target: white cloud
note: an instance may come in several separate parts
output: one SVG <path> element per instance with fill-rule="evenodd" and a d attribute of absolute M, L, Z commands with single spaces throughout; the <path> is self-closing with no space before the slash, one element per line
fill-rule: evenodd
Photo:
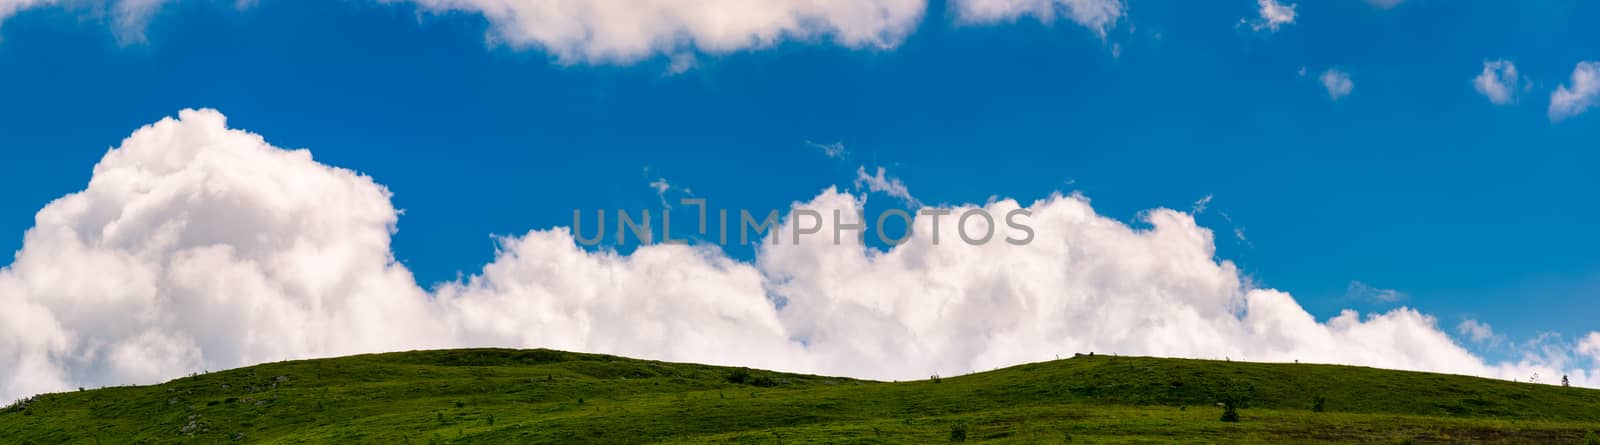
<path fill-rule="evenodd" d="M 1600 95 L 1600 62 L 1594 61 L 1579 62 L 1573 72 L 1569 83 L 1560 86 L 1551 95 L 1551 101 L 1548 112 L 1549 118 L 1553 121 L 1559 121 L 1582 113 L 1595 105 L 1596 97 Z"/>
<path fill-rule="evenodd" d="M 851 48 L 892 49 L 914 30 L 927 10 L 927 0 L 422 0 L 376 0 L 385 3 L 413 4 L 428 13 L 465 13 L 481 15 L 490 23 L 490 41 L 516 48 L 536 48 L 546 51 L 563 63 L 629 63 L 662 55 L 669 58 L 668 74 L 681 73 L 696 66 L 693 51 L 717 54 L 770 47 L 785 41 L 825 41 Z M 92 11 L 106 11 L 120 41 L 141 43 L 146 23 L 166 0 L 0 0 L 0 22 L 23 9 L 62 5 L 90 5 Z"/>
<path fill-rule="evenodd" d="M 1497 334 L 1496 334 L 1490 325 L 1470 318 L 1462 321 L 1457 327 L 1457 332 L 1471 341 L 1475 343 L 1491 346 L 1497 346 L 1503 339 Z"/>
<path fill-rule="evenodd" d="M 1354 85 L 1348 73 L 1336 69 L 1330 68 L 1322 73 L 1318 78 L 1332 100 L 1337 101 L 1351 93 Z"/>
<path fill-rule="evenodd" d="M 1024 16 L 1031 16 L 1045 23 L 1052 23 L 1059 15 L 1089 29 L 1104 38 L 1117 21 L 1126 15 L 1126 6 L 1122 0 L 954 0 L 950 3 L 959 22 L 970 24 L 990 24 L 1016 21 Z"/>
<path fill-rule="evenodd" d="M 824 144 L 806 141 L 806 144 L 811 147 L 821 150 L 825 156 L 834 159 L 843 159 L 848 153 L 842 142 L 837 142 Z"/>
<path fill-rule="evenodd" d="M 0 22 L 20 11 L 34 7 L 54 4 L 56 0 L 0 0 Z"/>
<path fill-rule="evenodd" d="M 86 189 L 56 200 L 40 211 L 12 265 L 0 270 L 0 399 L 81 386 L 155 382 L 195 372 L 277 360 L 381 351 L 464 346 L 541 347 L 885 379 L 962 374 L 1083 351 L 1248 360 L 1341 363 L 1512 378 L 1569 374 L 1577 385 L 1600 385 L 1596 371 L 1572 367 L 1566 355 L 1600 353 L 1600 335 L 1572 347 L 1553 342 L 1515 362 L 1487 363 L 1452 341 L 1431 317 L 1408 307 L 1365 316 L 1349 310 L 1320 323 L 1285 292 L 1252 287 L 1231 262 L 1217 260 L 1212 233 L 1183 212 L 1160 209 L 1145 212 L 1143 229 L 1098 214 L 1082 195 L 1056 195 L 1024 205 L 1011 199 L 946 207 L 957 215 L 979 207 L 996 216 L 1026 207 L 1035 236 L 1030 245 L 959 243 L 956 217 L 917 216 L 910 241 L 887 250 L 872 249 L 849 235 L 841 246 L 825 235 L 761 247 L 754 262 L 735 261 L 709 245 L 646 245 L 627 255 L 580 249 L 566 227 L 500 238 L 497 256 L 476 275 L 423 290 L 389 247 L 398 217 L 387 191 L 367 176 L 317 163 L 308 151 L 273 148 L 257 135 L 226 128 L 223 116 L 215 111 L 187 111 L 137 131 L 99 162 Z M 863 198 L 830 188 L 798 206 L 854 220 Z M 1020 231 L 996 222 L 997 238 L 1021 237 Z M 786 221 L 773 236 L 787 237 L 795 228 Z"/>
<path fill-rule="evenodd" d="M 654 56 L 693 50 L 709 53 L 724 53 L 769 47 L 786 40 L 827 40 L 850 48 L 891 48 L 897 46 L 919 23 L 926 9 L 926 0 L 714 0 L 692 1 L 656 0 L 408 0 L 426 10 L 437 12 L 464 12 L 483 15 L 491 24 L 491 40 L 517 48 L 536 47 L 548 52 L 564 63 L 627 63 Z"/>
<path fill-rule="evenodd" d="M 1368 3 L 1372 5 L 1381 9 L 1390 9 L 1395 7 L 1404 2 L 1404 0 L 1367 0 Z"/>
<path fill-rule="evenodd" d="M 1191 214 L 1197 215 L 1205 212 L 1211 202 L 1214 198 L 1213 194 L 1208 194 L 1194 202 L 1191 208 Z"/>
<path fill-rule="evenodd" d="M 1493 103 L 1499 105 L 1509 104 L 1515 101 L 1516 89 L 1520 81 L 1515 65 L 1509 61 L 1501 60 L 1483 61 L 1483 71 L 1473 79 L 1474 88 L 1486 97 Z"/>
<path fill-rule="evenodd" d="M 1600 366 L 1600 332 L 1591 332 L 1580 341 L 1576 350 L 1577 353 L 1586 357 L 1595 362 L 1595 365 Z"/>
<path fill-rule="evenodd" d="M 898 198 L 915 207 L 922 206 L 920 202 L 910 194 L 907 186 L 898 178 L 886 176 L 886 170 L 882 167 L 878 167 L 875 175 L 869 175 L 863 166 L 858 168 L 856 183 L 858 187 L 862 185 L 867 186 L 869 191 L 883 193 L 893 197 Z"/>
<path fill-rule="evenodd" d="M 143 43 L 145 39 L 144 32 L 150 20 L 159 10 L 162 5 L 173 0 L 0 0 L 0 24 L 17 13 L 29 9 L 56 6 L 61 6 L 90 11 L 97 15 L 104 14 L 104 18 L 108 19 L 119 42 L 124 44 Z"/>
<path fill-rule="evenodd" d="M 1350 299 L 1371 301 L 1381 303 L 1395 303 L 1407 298 L 1407 295 L 1393 289 L 1378 288 L 1359 281 L 1351 281 L 1347 286 L 1346 298 Z"/>
<path fill-rule="evenodd" d="M 1278 31 L 1281 26 L 1294 23 L 1297 17 L 1296 4 L 1285 4 L 1272 0 L 1258 0 L 1258 19 L 1249 22 L 1253 30 L 1258 31 L 1265 29 L 1274 32 Z M 1242 19 L 1241 24 L 1247 21 Z"/>

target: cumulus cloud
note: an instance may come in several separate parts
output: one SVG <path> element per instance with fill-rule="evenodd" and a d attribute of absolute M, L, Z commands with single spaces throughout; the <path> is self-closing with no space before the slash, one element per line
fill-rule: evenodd
<path fill-rule="evenodd" d="M 1596 97 L 1600 95 L 1600 62 L 1594 61 L 1579 62 L 1573 72 L 1569 83 L 1560 86 L 1552 92 L 1548 112 L 1549 118 L 1553 121 L 1559 121 L 1583 113 L 1595 105 Z"/>
<path fill-rule="evenodd" d="M 955 0 L 950 3 L 959 22 L 970 24 L 989 24 L 1015 21 L 1025 16 L 1030 16 L 1044 23 L 1050 23 L 1059 17 L 1063 17 L 1089 29 L 1103 38 L 1108 32 L 1126 13 L 1126 6 L 1122 0 Z"/>
<path fill-rule="evenodd" d="M 1478 92 L 1486 97 L 1494 104 L 1503 105 L 1512 103 L 1515 99 L 1516 89 L 1520 79 L 1515 66 L 1512 62 L 1503 60 L 1486 61 L 1483 64 L 1483 71 L 1473 79 L 1473 85 Z"/>
<path fill-rule="evenodd" d="M 850 48 L 890 48 L 898 45 L 919 23 L 926 9 L 926 0 L 711 0 L 705 1 L 639 0 L 409 0 L 425 10 L 436 12 L 464 12 L 483 15 L 491 24 L 491 40 L 517 48 L 538 47 L 566 63 L 623 63 L 690 50 L 712 53 L 725 53 L 773 46 L 785 40 L 827 40 Z"/>
<path fill-rule="evenodd" d="M 1294 23 L 1297 16 L 1295 4 L 1285 4 L 1272 0 L 1258 0 L 1258 20 L 1241 20 L 1241 24 L 1248 23 L 1254 31 L 1268 30 L 1274 32 L 1278 31 L 1281 26 Z"/>
<path fill-rule="evenodd" d="M 1334 68 L 1330 68 L 1322 73 L 1318 79 L 1327 92 L 1331 100 L 1337 101 L 1351 93 L 1354 85 L 1348 73 L 1342 71 Z"/>
<path fill-rule="evenodd" d="M 786 242 L 761 246 L 753 261 L 734 260 L 711 245 L 645 245 L 628 254 L 580 248 L 567 227 L 498 238 L 495 259 L 473 276 L 424 289 L 391 254 L 390 242 L 398 217 L 387 190 L 367 176 L 316 162 L 308 151 L 275 148 L 256 135 L 228 128 L 220 112 L 187 111 L 138 130 L 99 161 L 86 188 L 45 205 L 11 265 L 0 270 L 0 398 L 83 386 L 155 382 L 197 371 L 277 360 L 380 351 L 463 346 L 541 347 L 883 379 L 907 379 L 991 369 L 1081 351 L 1248 360 L 1342 363 L 1509 378 L 1568 374 L 1576 385 L 1600 386 L 1600 377 L 1567 356 L 1600 353 L 1600 333 L 1576 345 L 1556 343 L 1514 362 L 1488 363 L 1452 341 L 1432 317 L 1407 307 L 1369 315 L 1350 311 L 1320 322 L 1283 291 L 1253 287 L 1230 261 L 1216 259 L 1213 234 L 1184 212 L 1158 208 L 1144 213 L 1141 229 L 1098 214 L 1083 195 L 1054 195 L 1026 204 L 1009 199 L 937 208 L 951 215 L 917 214 L 907 242 L 884 250 L 867 246 L 857 237 L 814 236 L 787 243 L 798 227 L 786 218 L 771 235 Z M 1015 226 L 960 216 L 978 208 L 997 216 L 1023 209 L 1034 240 L 1028 245 L 959 242 L 961 230 L 994 231 L 996 239 L 1025 237 Z M 855 222 L 866 198 L 830 188 L 792 207 L 816 210 L 825 219 Z"/>

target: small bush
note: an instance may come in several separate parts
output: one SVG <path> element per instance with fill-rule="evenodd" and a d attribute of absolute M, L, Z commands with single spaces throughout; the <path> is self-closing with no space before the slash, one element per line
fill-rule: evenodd
<path fill-rule="evenodd" d="M 736 369 L 729 374 L 726 379 L 729 383 L 740 384 L 745 384 L 750 381 L 752 376 L 747 369 L 739 368 L 741 369 Z"/>
<path fill-rule="evenodd" d="M 1600 445 L 1600 436 L 1597 436 L 1595 432 L 1590 431 L 1585 434 L 1584 443 L 1586 445 Z"/>
<path fill-rule="evenodd" d="M 1324 412 L 1325 410 L 1326 399 L 1323 395 L 1318 395 L 1314 397 L 1312 411 L 1315 412 Z"/>
<path fill-rule="evenodd" d="M 762 375 L 754 377 L 750 380 L 749 384 L 758 387 L 773 387 L 778 385 L 778 381 L 767 375 Z"/>
<path fill-rule="evenodd" d="M 965 442 L 967 438 L 967 425 L 963 422 L 959 422 L 952 425 L 949 438 L 951 442 Z"/>
<path fill-rule="evenodd" d="M 1224 412 L 1220 419 L 1223 422 L 1239 422 L 1240 418 L 1235 407 L 1231 406 L 1225 406 Z"/>

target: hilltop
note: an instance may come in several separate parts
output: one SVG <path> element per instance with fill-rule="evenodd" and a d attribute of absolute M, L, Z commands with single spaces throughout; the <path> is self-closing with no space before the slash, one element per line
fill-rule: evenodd
<path fill-rule="evenodd" d="M 1252 363 L 1139 357 L 1082 356 L 967 375 L 906 382 L 879 382 L 545 350 L 471 349 L 403 352 L 272 363 L 193 376 L 153 386 L 117 387 L 44 395 L 0 411 L 0 438 L 9 443 L 352 443 L 648 443 L 923 443 L 956 441 L 1018 443 L 1251 443 L 1315 442 L 1404 443 L 1584 443 L 1591 430 L 1600 432 L 1600 391 L 1460 376 L 1329 365 Z M 1237 423 L 1220 422 L 1222 399 L 1238 399 L 1240 419 Z"/>

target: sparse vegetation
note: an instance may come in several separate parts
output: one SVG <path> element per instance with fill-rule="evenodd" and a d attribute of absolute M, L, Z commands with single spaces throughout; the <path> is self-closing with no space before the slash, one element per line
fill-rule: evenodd
<path fill-rule="evenodd" d="M 275 363 L 235 370 L 206 373 L 153 386 L 93 389 L 41 396 L 0 409 L 0 443 L 228 443 L 238 436 L 251 443 L 409 443 L 936 443 L 950 441 L 1022 443 L 1306 443 L 1456 443 L 1595 443 L 1589 431 L 1599 431 L 1600 391 L 1457 376 L 1351 367 L 1120 357 L 1098 354 L 929 381 L 889 383 L 550 351 L 476 349 L 395 353 Z M 1218 411 L 1205 408 L 1232 399 L 1241 422 L 1218 427 Z M 1329 412 L 1315 413 L 1320 400 Z"/>

